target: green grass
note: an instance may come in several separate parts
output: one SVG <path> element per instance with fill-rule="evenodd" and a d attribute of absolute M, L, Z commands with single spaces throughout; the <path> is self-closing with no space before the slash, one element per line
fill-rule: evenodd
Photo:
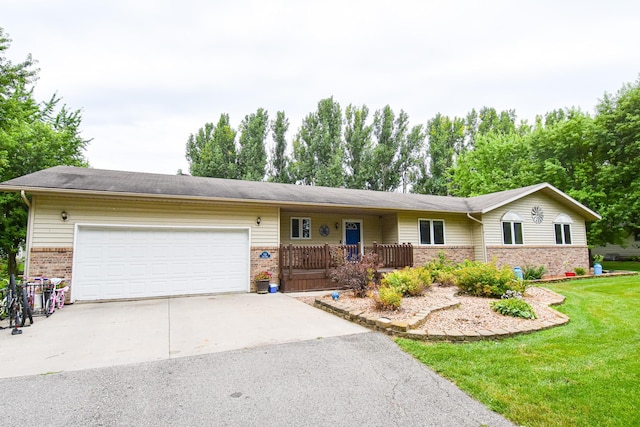
<path fill-rule="evenodd" d="M 486 341 L 466 344 L 426 343 L 403 339 L 396 340 L 400 347 L 456 384 L 476 399 L 520 425 L 535 426 L 640 426 L 640 275 L 626 277 L 589 279 L 558 283 L 547 287 L 568 297 L 564 304 L 555 308 L 571 317 L 569 324 L 533 334 L 520 336 L 500 341 Z"/>
<path fill-rule="evenodd" d="M 617 270 L 636 271 L 640 271 L 640 262 L 636 261 L 603 261 L 602 264 L 604 270 Z"/>

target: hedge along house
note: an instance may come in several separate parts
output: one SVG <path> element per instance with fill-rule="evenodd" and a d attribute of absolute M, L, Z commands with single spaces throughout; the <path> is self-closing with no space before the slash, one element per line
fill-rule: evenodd
<path fill-rule="evenodd" d="M 599 215 L 550 185 L 542 184 L 470 198 L 407 194 L 196 177 L 114 171 L 58 166 L 1 183 L 0 191 L 21 192 L 29 208 L 25 271 L 28 276 L 66 277 L 70 282 L 72 302 L 231 292 L 249 292 L 254 290 L 253 276 L 264 269 L 271 272 L 284 291 L 326 289 L 332 285 L 325 276 L 337 257 L 352 258 L 370 250 L 380 251 L 387 266 L 420 265 L 436 257 L 443 250 L 451 260 L 495 260 L 500 265 L 545 265 L 551 274 L 561 274 L 568 267 L 589 267 L 585 222 L 600 219 Z"/>

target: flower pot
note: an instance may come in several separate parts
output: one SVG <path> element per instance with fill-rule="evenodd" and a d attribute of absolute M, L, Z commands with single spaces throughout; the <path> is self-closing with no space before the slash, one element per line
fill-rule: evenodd
<path fill-rule="evenodd" d="M 271 282 L 267 279 L 268 280 L 256 280 L 256 289 L 258 294 L 263 294 L 268 293 L 269 289 L 269 282 Z"/>
<path fill-rule="evenodd" d="M 594 263 L 594 275 L 601 275 L 603 272 L 602 265 L 599 263 Z"/>
<path fill-rule="evenodd" d="M 568 277 L 572 277 L 576 276 L 576 273 L 574 272 L 565 272 L 565 276 Z"/>

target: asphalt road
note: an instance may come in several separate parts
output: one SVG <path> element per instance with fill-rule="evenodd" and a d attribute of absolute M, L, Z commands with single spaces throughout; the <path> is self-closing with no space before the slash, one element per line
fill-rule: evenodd
<path fill-rule="evenodd" d="M 448 381 L 443 379 L 402 351 L 387 337 L 378 333 L 365 333 L 266 346 L 135 364 L 40 375 L 0 379 L 0 388 L 5 391 L 0 408 L 4 425 L 93 426 L 197 426 L 482 426 L 514 426 L 510 422 L 473 400 Z"/>

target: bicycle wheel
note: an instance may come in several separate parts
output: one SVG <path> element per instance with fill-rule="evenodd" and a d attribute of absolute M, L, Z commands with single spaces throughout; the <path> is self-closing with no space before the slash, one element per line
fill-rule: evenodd
<path fill-rule="evenodd" d="M 23 327 L 28 317 L 30 324 L 33 324 L 33 313 L 29 303 L 27 294 L 26 294 L 23 289 L 22 296 L 22 311 L 23 315 L 22 324 Z"/>
<path fill-rule="evenodd" d="M 60 291 L 58 294 L 58 309 L 64 308 L 63 307 L 65 303 L 65 293 L 64 291 Z"/>
<path fill-rule="evenodd" d="M 15 321 L 14 325 L 9 324 L 11 325 L 10 326 L 20 327 L 24 326 L 25 321 L 23 317 L 22 309 L 21 308 L 21 304 L 17 298 L 14 302 L 14 306 L 13 308 L 14 312 L 14 316 L 13 316 Z"/>
<path fill-rule="evenodd" d="M 54 302 L 52 297 L 50 295 L 47 299 L 46 297 L 45 306 L 45 313 L 46 317 L 49 317 L 53 312 L 54 306 Z"/>

